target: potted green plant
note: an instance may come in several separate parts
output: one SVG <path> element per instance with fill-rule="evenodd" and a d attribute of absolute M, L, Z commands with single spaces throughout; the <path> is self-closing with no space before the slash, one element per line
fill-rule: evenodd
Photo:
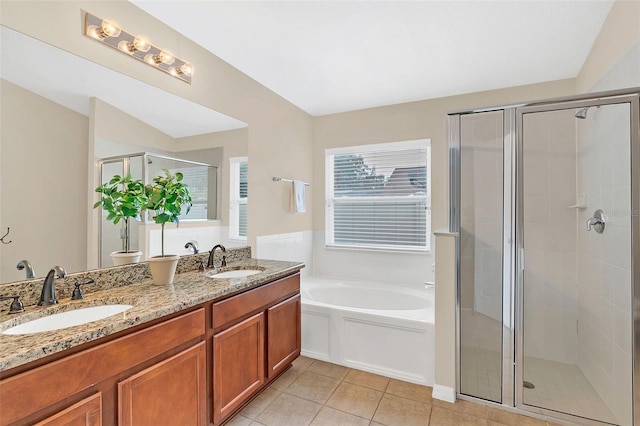
<path fill-rule="evenodd" d="M 173 173 L 166 169 L 162 169 L 164 174 L 154 178 L 152 183 L 146 185 L 145 192 L 147 199 L 144 209 L 153 211 L 152 218 L 156 224 L 161 224 L 161 256 L 155 256 L 149 259 L 150 268 L 155 284 L 172 284 L 179 255 L 165 255 L 165 236 L 164 232 L 166 224 L 170 222 L 179 224 L 179 217 L 183 207 L 187 207 L 185 214 L 189 213 L 192 204 L 192 200 L 188 186 L 183 181 L 183 174 L 179 172 Z"/>
<path fill-rule="evenodd" d="M 145 192 L 145 187 L 142 181 L 133 179 L 130 173 L 125 176 L 114 175 L 111 180 L 95 189 L 95 191 L 101 194 L 101 199 L 94 204 L 94 208 L 101 206 L 103 210 L 107 212 L 106 220 L 113 222 L 116 225 L 122 221 L 124 222 L 124 250 L 110 253 L 114 266 L 138 262 L 142 254 L 139 250 L 131 250 L 130 245 L 130 218 L 140 220 L 140 214 L 143 208 L 147 203 L 147 198 Z"/>

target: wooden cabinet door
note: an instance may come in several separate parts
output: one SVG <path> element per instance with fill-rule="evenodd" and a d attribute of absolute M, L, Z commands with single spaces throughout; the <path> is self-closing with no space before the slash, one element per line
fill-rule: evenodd
<path fill-rule="evenodd" d="M 267 342 L 268 346 L 267 353 L 268 376 L 270 378 L 278 373 L 300 355 L 301 347 L 301 303 L 300 294 L 286 300 L 268 309 L 267 314 Z"/>
<path fill-rule="evenodd" d="M 214 423 L 217 424 L 236 409 L 240 405 L 257 389 L 263 385 L 265 379 L 264 362 L 264 338 L 265 328 L 264 311 L 253 316 L 215 335 L 213 339 L 213 411 Z"/>
<path fill-rule="evenodd" d="M 178 354 L 154 365 L 134 375 L 118 384 L 118 409 L 119 425 L 123 426 L 134 425 L 194 425 L 206 426 L 206 342 L 201 342 Z"/>
<path fill-rule="evenodd" d="M 35 426 L 102 426 L 102 394 L 98 393 L 82 400 L 68 408 L 36 424 Z"/>

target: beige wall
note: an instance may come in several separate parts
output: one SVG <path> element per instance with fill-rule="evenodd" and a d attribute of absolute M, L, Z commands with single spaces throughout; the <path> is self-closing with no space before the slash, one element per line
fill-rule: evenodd
<path fill-rule="evenodd" d="M 581 93 L 588 92 L 635 46 L 640 42 L 640 1 L 618 0 L 614 4 L 604 23 L 602 28 L 576 80 L 577 92 Z"/>
<path fill-rule="evenodd" d="M 271 181 L 272 174 L 306 180 L 312 180 L 311 141 L 311 120 L 310 116 L 179 33 L 173 30 L 126 1 L 58 1 L 10 2 L 2 1 L 1 5 L 0 22 L 11 28 L 170 92 L 246 122 L 250 125 L 248 148 L 252 171 L 249 175 L 249 185 L 254 191 L 250 199 L 249 216 L 249 244 L 255 243 L 255 236 L 277 233 L 291 232 L 311 229 L 311 214 L 292 215 L 288 213 L 288 189 Z M 81 8 L 98 16 L 115 20 L 128 31 L 147 35 L 153 42 L 192 62 L 195 68 L 193 83 L 189 85 L 130 58 L 115 50 L 109 49 L 82 35 L 81 24 Z"/>
<path fill-rule="evenodd" d="M 64 267 L 69 272 L 86 269 L 87 216 L 85 207 L 88 203 L 86 189 L 88 177 L 86 167 L 76 167 L 87 163 L 88 118 L 10 83 L 0 79 L 1 100 L 0 117 L 1 172 L 0 207 L 4 227 L 11 227 L 11 233 L 7 239 L 14 241 L 8 245 L 0 245 L 0 282 L 24 279 L 25 273 L 16 270 L 15 266 L 22 259 L 29 259 L 39 276 L 45 275 L 49 269 L 57 264 Z"/>
<path fill-rule="evenodd" d="M 95 99 L 95 107 L 93 113 L 95 118 L 94 133 L 96 140 L 96 150 L 103 142 L 108 143 L 123 144 L 136 147 L 144 147 L 146 151 L 158 152 L 158 150 L 168 151 L 170 152 L 175 151 L 176 144 L 176 140 L 172 137 L 99 99 Z M 139 151 L 131 151 L 121 152 L 112 155 L 121 155 L 125 153 L 140 152 L 139 148 L 133 148 Z M 101 155 L 95 155 L 98 157 L 104 157 Z"/>

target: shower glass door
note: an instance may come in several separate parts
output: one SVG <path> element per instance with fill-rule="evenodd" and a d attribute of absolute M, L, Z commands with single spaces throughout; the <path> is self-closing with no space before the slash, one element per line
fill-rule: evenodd
<path fill-rule="evenodd" d="M 517 404 L 520 408 L 543 413 L 547 410 L 602 422 L 625 425 L 632 425 L 632 264 L 632 222 L 634 218 L 631 200 L 631 153 L 630 104 L 612 99 L 520 108 L 517 113 L 519 128 L 517 187 L 518 305 L 521 309 L 517 380 Z"/>
<path fill-rule="evenodd" d="M 503 308 L 502 301 L 503 271 L 503 210 L 504 110 L 461 115 L 458 123 L 454 124 L 459 130 L 459 148 L 460 173 L 459 192 L 459 293 L 460 297 L 459 314 L 460 345 L 459 350 L 459 389 L 461 394 L 475 397 L 499 403 L 503 401 L 502 376 L 502 347 L 503 331 L 502 322 Z"/>

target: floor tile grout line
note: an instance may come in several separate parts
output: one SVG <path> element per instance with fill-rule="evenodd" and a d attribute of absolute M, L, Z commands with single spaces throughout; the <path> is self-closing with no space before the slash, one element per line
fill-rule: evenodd
<path fill-rule="evenodd" d="M 283 390 L 276 390 L 277 394 L 278 393 L 276 397 L 270 402 L 256 415 L 256 419 L 251 419 L 253 423 L 254 422 L 258 422 L 257 417 L 258 417 L 264 412 L 282 395 L 291 384 L 290 384 Z M 296 379 L 302 374 L 310 367 L 313 362 L 310 364 L 305 368 L 301 368 L 302 371 L 297 375 Z M 284 373 L 283 374 L 267 386 L 268 389 L 271 385 L 281 378 Z M 291 371 L 291 370 L 296 367 L 292 365 L 292 367 L 288 370 L 286 371 Z M 242 410 L 238 413 L 239 415 L 242 411 Z M 250 402 L 247 406 L 251 404 Z M 287 394 L 290 395 L 292 394 Z"/>

